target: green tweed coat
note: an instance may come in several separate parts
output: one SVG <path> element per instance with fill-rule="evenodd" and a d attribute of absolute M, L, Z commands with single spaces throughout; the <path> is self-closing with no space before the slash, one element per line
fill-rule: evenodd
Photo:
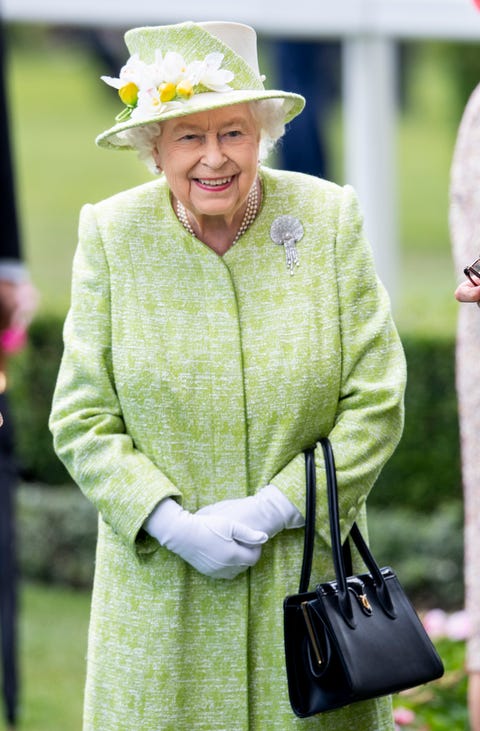
<path fill-rule="evenodd" d="M 282 605 L 284 596 L 297 590 L 302 555 L 303 529 L 287 530 L 267 542 L 258 565 L 230 582 L 202 576 L 143 532 L 142 525 L 159 500 L 174 495 L 190 512 L 220 499 L 246 496 L 272 481 L 303 512 L 305 494 L 302 449 L 322 435 L 330 435 L 337 461 L 343 529 L 347 530 L 355 518 L 364 523 L 365 499 L 378 474 L 398 442 L 402 427 L 405 369 L 403 352 L 391 319 L 388 300 L 375 275 L 354 190 L 300 174 L 261 170 L 264 199 L 256 222 L 222 258 L 182 229 L 172 210 L 163 178 L 82 209 L 79 242 L 74 264 L 72 303 L 65 327 L 65 347 L 50 420 L 57 452 L 82 490 L 99 510 L 99 531 L 88 650 L 84 731 L 284 731 L 291 729 L 342 731 L 392 731 L 390 699 L 363 703 L 303 721 L 294 717 L 288 702 L 283 651 Z M 300 219 L 305 233 L 298 245 L 300 265 L 291 276 L 286 268 L 284 248 L 270 240 L 270 225 L 277 216 L 288 213 Z M 317 581 L 331 578 L 321 450 L 317 450 L 319 532 L 313 575 Z"/>

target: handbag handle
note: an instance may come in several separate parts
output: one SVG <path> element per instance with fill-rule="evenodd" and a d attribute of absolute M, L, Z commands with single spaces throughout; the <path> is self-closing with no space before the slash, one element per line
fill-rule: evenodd
<path fill-rule="evenodd" d="M 353 613 L 345 566 L 345 556 L 341 541 L 337 483 L 334 457 L 332 447 L 328 438 L 324 437 L 320 439 L 324 457 L 326 476 L 332 553 L 340 607 L 343 617 L 349 624 L 353 624 Z M 316 483 L 314 452 L 315 447 L 305 449 L 306 479 L 306 504 L 304 550 L 299 593 L 308 591 L 313 554 L 315 525 Z M 397 615 L 383 575 L 367 545 L 357 524 L 353 523 L 350 535 L 363 561 L 370 572 L 376 589 L 379 600 L 385 612 L 392 618 Z"/>
<path fill-rule="evenodd" d="M 326 473 L 330 528 L 333 559 L 340 605 L 344 619 L 351 624 L 353 623 L 353 613 L 341 546 L 341 539 L 336 472 L 333 450 L 330 442 L 327 437 L 320 439 L 324 457 Z M 393 618 L 397 615 L 383 575 L 365 541 L 357 524 L 353 523 L 350 535 L 372 577 L 380 603 L 385 612 Z"/>
<path fill-rule="evenodd" d="M 300 582 L 299 587 L 299 593 L 307 592 L 310 581 L 313 554 L 315 531 L 316 493 L 316 469 L 314 456 L 315 454 L 315 446 L 305 449 L 306 493 L 305 528 L 304 535 L 304 548 Z"/>
<path fill-rule="evenodd" d="M 303 557 L 300 582 L 299 587 L 299 593 L 307 592 L 310 582 L 313 554 L 315 534 L 316 492 L 316 475 L 315 454 L 316 444 L 305 450 L 306 494 L 304 545 Z M 352 560 L 349 541 L 347 539 L 342 546 L 344 565 L 350 573 L 353 573 L 352 568 Z"/>

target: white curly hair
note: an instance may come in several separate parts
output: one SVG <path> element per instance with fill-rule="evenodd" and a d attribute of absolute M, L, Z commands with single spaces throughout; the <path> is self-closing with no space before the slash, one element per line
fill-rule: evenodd
<path fill-rule="evenodd" d="M 254 117 L 260 128 L 260 138 L 259 157 L 261 161 L 265 160 L 285 131 L 285 114 L 284 99 L 266 99 L 264 100 L 256 100 L 248 103 Z M 117 135 L 124 145 L 135 149 L 140 160 L 145 163 L 150 172 L 158 174 L 158 169 L 153 156 L 153 152 L 156 141 L 161 134 L 162 128 L 162 122 L 146 124 L 138 127 L 125 130 Z"/>

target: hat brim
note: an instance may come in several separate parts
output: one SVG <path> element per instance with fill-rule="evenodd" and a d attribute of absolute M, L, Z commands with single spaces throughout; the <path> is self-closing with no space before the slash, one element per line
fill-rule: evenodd
<path fill-rule="evenodd" d="M 277 90 L 253 89 L 233 90 L 229 92 L 206 92 L 195 95 L 189 100 L 182 102 L 182 106 L 173 108 L 147 120 L 130 119 L 119 123 L 99 135 L 95 141 L 98 146 L 109 149 L 122 149 L 129 150 L 133 149 L 122 137 L 118 137 L 119 133 L 148 124 L 161 122 L 178 117 L 247 102 L 268 99 L 281 99 L 284 103 L 284 120 L 286 124 L 303 111 L 305 100 L 301 95 Z"/>

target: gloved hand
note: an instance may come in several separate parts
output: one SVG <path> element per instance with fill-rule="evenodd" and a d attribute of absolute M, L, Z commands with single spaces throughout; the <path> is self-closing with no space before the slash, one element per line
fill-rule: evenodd
<path fill-rule="evenodd" d="M 232 579 L 258 561 L 261 554 L 261 545 L 267 541 L 268 537 L 265 533 L 253 529 L 230 517 L 218 515 L 203 515 L 193 514 L 185 510 L 172 498 L 166 498 L 159 503 L 144 524 L 144 529 L 164 546 L 178 555 L 201 573 L 214 578 Z"/>
<path fill-rule="evenodd" d="M 270 538 L 285 529 L 301 527 L 305 524 L 304 517 L 275 485 L 269 484 L 253 495 L 242 498 L 224 500 L 207 506 L 197 511 L 196 516 L 222 516 L 240 522 L 253 529 L 264 532 Z"/>

